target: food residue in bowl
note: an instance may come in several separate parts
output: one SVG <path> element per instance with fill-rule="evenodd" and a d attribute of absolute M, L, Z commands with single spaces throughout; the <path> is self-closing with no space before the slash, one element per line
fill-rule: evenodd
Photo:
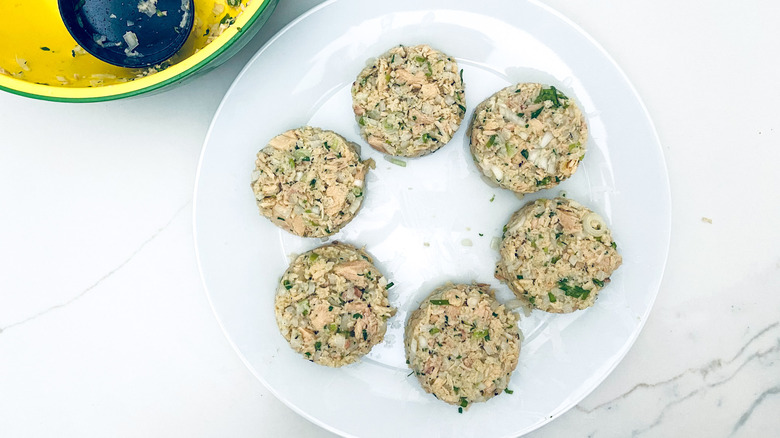
<path fill-rule="evenodd" d="M 98 87 L 126 82 L 145 77 L 166 69 L 191 56 L 210 44 L 232 26 L 253 0 L 216 0 L 209 2 L 195 2 L 193 30 L 182 48 L 172 58 L 154 66 L 145 68 L 123 68 L 105 63 L 89 54 L 75 42 L 66 29 L 57 10 L 49 7 L 41 2 L 21 2 L 4 9 L 0 19 L 0 39 L 7 40 L 6 32 L 18 32 L 18 23 L 28 23 L 30 16 L 39 17 L 24 31 L 36 37 L 14 39 L 14 44 L 0 44 L 0 74 L 43 85 L 79 88 Z M 108 42 L 105 36 L 95 34 L 95 41 L 107 44 L 128 44 L 125 51 L 128 56 L 137 56 L 135 49 L 139 43 L 135 32 L 130 31 L 125 33 L 123 42 Z M 150 16 L 164 14 L 157 6 L 158 0 L 138 0 L 138 10 Z M 127 22 L 127 26 L 134 26 L 134 22 Z"/>

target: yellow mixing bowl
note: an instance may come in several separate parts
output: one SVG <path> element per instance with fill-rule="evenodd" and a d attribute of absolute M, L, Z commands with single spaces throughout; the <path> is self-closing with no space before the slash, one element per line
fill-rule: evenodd
<path fill-rule="evenodd" d="M 64 26 L 59 13 L 57 0 L 3 0 L 0 9 L 0 89 L 28 97 L 63 102 L 90 102 L 111 100 L 133 96 L 171 86 L 195 74 L 214 67 L 225 61 L 247 43 L 265 23 L 279 0 L 195 0 L 195 21 L 192 32 L 182 49 L 171 59 L 153 67 L 142 69 L 131 69 L 114 66 L 99 60 L 80 48 Z"/>

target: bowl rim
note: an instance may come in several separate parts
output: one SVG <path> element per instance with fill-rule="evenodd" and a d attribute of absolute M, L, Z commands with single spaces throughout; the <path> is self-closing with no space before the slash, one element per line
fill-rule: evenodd
<path fill-rule="evenodd" d="M 180 81 L 196 72 L 230 48 L 239 38 L 262 14 L 270 4 L 275 3 L 271 0 L 253 0 L 238 17 L 235 23 L 229 27 L 211 43 L 192 55 L 171 67 L 148 76 L 131 81 L 99 87 L 58 87 L 29 82 L 5 75 L 0 74 L 0 89 L 21 96 L 49 101 L 82 103 L 108 101 L 135 96 L 165 87 L 170 84 Z"/>

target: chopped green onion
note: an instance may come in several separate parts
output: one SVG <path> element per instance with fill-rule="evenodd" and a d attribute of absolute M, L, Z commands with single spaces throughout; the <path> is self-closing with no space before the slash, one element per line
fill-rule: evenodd
<path fill-rule="evenodd" d="M 577 285 L 568 285 L 568 279 L 562 279 L 558 281 L 558 287 L 564 291 L 565 295 L 580 299 L 585 299 L 589 296 L 590 291 L 581 287 Z"/>
<path fill-rule="evenodd" d="M 561 256 L 555 256 L 551 259 L 551 263 L 554 264 L 561 259 Z"/>
<path fill-rule="evenodd" d="M 495 142 L 497 135 L 495 134 L 493 135 L 491 135 L 491 136 L 486 144 L 486 147 L 492 147 Z"/>
<path fill-rule="evenodd" d="M 384 158 L 387 161 L 393 164 L 397 165 L 401 167 L 406 167 L 407 163 L 404 161 L 393 157 L 389 155 L 385 155 Z"/>
<path fill-rule="evenodd" d="M 353 318 L 356 319 L 364 318 L 363 317 L 363 315 L 359 313 L 355 313 L 354 315 L 353 313 Z"/>
<path fill-rule="evenodd" d="M 51 49 L 49 48 L 44 46 L 44 47 L 39 48 L 44 51 L 50 51 Z"/>
<path fill-rule="evenodd" d="M 613 241 L 611 244 L 611 247 L 614 249 L 618 248 L 617 247 L 616 242 Z"/>
<path fill-rule="evenodd" d="M 454 394 L 458 394 L 460 388 L 458 387 L 453 386 L 453 391 L 456 393 Z"/>
<path fill-rule="evenodd" d="M 333 308 L 333 306 L 329 306 L 328 309 L 328 311 L 333 311 L 334 306 Z"/>
<path fill-rule="evenodd" d="M 543 107 L 531 113 L 531 119 L 534 119 L 538 117 L 544 108 L 545 107 Z"/>
<path fill-rule="evenodd" d="M 358 121 L 359 125 L 361 126 L 365 126 L 365 120 L 363 116 L 361 116 Z M 326 146 L 327 148 L 327 143 Z"/>
<path fill-rule="evenodd" d="M 327 326 L 328 330 L 335 333 L 338 329 L 338 325 L 334 323 L 332 323 Z"/>
<path fill-rule="evenodd" d="M 528 159 L 529 154 L 527 150 L 526 149 L 522 149 L 524 150 L 521 150 L 521 155 L 526 159 Z"/>
<path fill-rule="evenodd" d="M 434 305 L 448 305 L 450 304 L 448 300 L 444 299 L 441 299 L 437 300 L 430 300 L 430 303 Z"/>
<path fill-rule="evenodd" d="M 493 202 L 495 199 L 495 194 L 493 194 L 493 195 L 489 201 L 489 202 Z"/>
<path fill-rule="evenodd" d="M 472 333 L 472 337 L 476 339 L 483 338 L 484 338 L 489 341 L 489 332 L 488 328 L 483 330 L 479 330 L 475 331 Z"/>
<path fill-rule="evenodd" d="M 389 282 L 385 287 L 387 289 L 391 288 L 394 284 L 393 282 Z"/>
<path fill-rule="evenodd" d="M 425 58 L 420 56 L 416 56 L 418 57 L 415 57 L 415 61 L 419 62 L 417 63 L 421 63 L 425 62 Z"/>
<path fill-rule="evenodd" d="M 362 336 L 365 342 L 366 339 L 367 341 L 368 336 L 367 331 L 366 329 L 362 329 Z"/>
<path fill-rule="evenodd" d="M 552 292 L 548 292 L 548 296 L 549 300 L 551 303 L 555 303 L 557 300 L 555 296 Z"/>
<path fill-rule="evenodd" d="M 432 335 L 434 335 L 440 332 L 440 329 L 434 327 L 430 329 L 429 332 Z"/>
<path fill-rule="evenodd" d="M 315 342 L 314 346 L 316 351 L 319 351 L 321 347 L 321 343 L 322 342 L 319 341 Z"/>
<path fill-rule="evenodd" d="M 466 397 L 460 397 L 460 406 L 463 407 L 467 407 L 468 405 L 468 399 L 467 401 Z"/>
<path fill-rule="evenodd" d="M 292 283 L 291 285 L 290 281 L 285 279 L 284 281 L 283 279 L 283 286 L 286 288 L 284 289 L 290 290 L 292 287 Z"/>
<path fill-rule="evenodd" d="M 518 275 L 515 277 L 519 280 L 522 280 L 524 278 L 523 275 Z"/>
<path fill-rule="evenodd" d="M 592 280 L 594 284 L 600 287 L 603 287 L 604 285 L 604 281 L 599 280 L 595 278 L 592 279 Z"/>

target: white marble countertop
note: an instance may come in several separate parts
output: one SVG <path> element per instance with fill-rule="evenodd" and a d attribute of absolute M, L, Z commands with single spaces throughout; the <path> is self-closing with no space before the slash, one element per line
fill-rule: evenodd
<path fill-rule="evenodd" d="M 168 437 L 333 436 L 286 408 L 251 375 L 228 344 L 211 312 L 198 273 L 193 246 L 191 211 L 196 165 L 209 122 L 228 86 L 249 57 L 290 20 L 320 1 L 283 0 L 265 28 L 244 50 L 223 66 L 179 88 L 155 96 L 102 104 L 68 105 L 36 101 L 0 93 L 0 437 Z M 719 436 L 776 436 L 780 427 L 780 231 L 780 112 L 774 104 L 779 101 L 780 3 L 767 0 L 747 2 L 546 1 L 585 29 L 616 59 L 642 96 L 656 125 L 666 156 L 672 190 L 672 238 L 667 269 L 656 304 L 634 347 L 604 383 L 572 410 L 528 436 L 534 437 Z"/>

